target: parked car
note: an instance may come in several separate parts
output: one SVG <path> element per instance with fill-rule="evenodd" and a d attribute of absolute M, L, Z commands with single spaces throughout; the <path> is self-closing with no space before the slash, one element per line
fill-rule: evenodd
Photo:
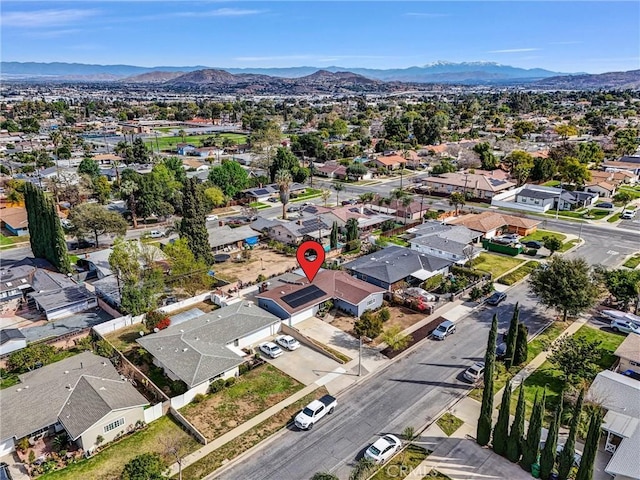
<path fill-rule="evenodd" d="M 297 349 L 300 347 L 300 343 L 296 339 L 289 335 L 280 335 L 275 340 L 276 343 L 287 350 L 292 351 Z"/>
<path fill-rule="evenodd" d="M 477 362 L 471 366 L 465 371 L 463 375 L 465 379 L 472 383 L 476 383 L 483 376 L 485 365 L 483 362 Z"/>
<path fill-rule="evenodd" d="M 595 208 L 609 209 L 613 209 L 614 207 L 613 203 L 607 202 L 600 202 L 595 205 Z"/>
<path fill-rule="evenodd" d="M 93 241 L 88 240 L 84 239 L 80 239 L 82 240 L 68 242 L 68 250 L 85 249 L 95 247 L 95 242 Z"/>
<path fill-rule="evenodd" d="M 296 212 L 300 211 L 302 207 L 299 205 L 292 205 L 287 208 L 287 212 Z"/>
<path fill-rule="evenodd" d="M 152 238 L 161 238 L 165 236 L 165 233 L 159 230 L 151 230 L 149 233 L 149 237 Z"/>
<path fill-rule="evenodd" d="M 619 319 L 615 320 L 612 320 L 610 324 L 611 329 L 615 332 L 630 333 L 640 334 L 640 325 L 637 324 L 628 320 Z"/>
<path fill-rule="evenodd" d="M 505 245 L 508 245 L 513 243 L 518 240 L 514 240 L 511 238 L 504 237 L 500 236 L 502 237 L 495 237 L 490 240 L 496 243 Z"/>
<path fill-rule="evenodd" d="M 389 434 L 382 436 L 371 445 L 370 445 L 363 455 L 376 463 L 384 463 L 392 457 L 401 446 L 401 441 L 396 436 Z"/>
<path fill-rule="evenodd" d="M 574 450 L 574 462 L 573 462 L 575 466 L 579 466 L 581 461 L 582 456 L 582 452 L 578 451 L 579 450 Z M 564 443 L 558 443 L 556 449 L 556 454 L 558 455 L 563 451 L 564 447 Z M 540 450 L 541 452 L 544 448 L 546 442 L 547 441 L 543 440 L 540 443 Z"/>
<path fill-rule="evenodd" d="M 543 247 L 543 245 L 541 242 L 532 240 L 530 240 L 525 242 L 522 244 L 528 248 L 539 249 Z"/>
<path fill-rule="evenodd" d="M 328 414 L 332 414 L 337 404 L 336 398 L 330 395 L 325 395 L 318 400 L 314 400 L 307 405 L 301 412 L 297 414 L 294 420 L 294 424 L 300 429 L 307 430 L 311 430 L 316 422 Z"/>
<path fill-rule="evenodd" d="M 504 358 L 506 354 L 507 346 L 506 342 L 501 342 L 501 343 L 497 345 L 495 354 L 497 359 L 502 359 Z"/>
<path fill-rule="evenodd" d="M 507 294 L 503 292 L 494 292 L 487 300 L 487 304 L 494 306 L 496 306 L 507 298 Z"/>
<path fill-rule="evenodd" d="M 12 476 L 9 470 L 8 464 L 4 462 L 0 462 L 0 480 L 12 480 Z"/>
<path fill-rule="evenodd" d="M 632 219 L 635 217 L 636 211 L 634 210 L 624 210 L 622 213 L 621 218 L 624 219 Z"/>
<path fill-rule="evenodd" d="M 455 333 L 456 327 L 454 323 L 448 320 L 443 322 L 434 330 L 433 335 L 435 339 L 439 340 L 443 340 L 449 335 Z"/>
<path fill-rule="evenodd" d="M 276 358 L 280 356 L 283 352 L 278 345 L 272 342 L 267 342 L 259 345 L 259 349 L 268 356 L 272 358 Z"/>
<path fill-rule="evenodd" d="M 219 219 L 218 215 L 212 214 L 206 216 L 206 220 L 207 222 L 211 221 L 215 221 L 219 220 Z"/>
<path fill-rule="evenodd" d="M 344 200 L 340 203 L 344 206 L 349 205 L 354 205 L 358 203 L 358 200 L 356 199 L 350 199 L 348 200 Z"/>
<path fill-rule="evenodd" d="M 270 197 L 266 200 L 269 202 L 272 203 L 276 203 L 280 200 L 276 197 Z"/>
<path fill-rule="evenodd" d="M 502 235 L 502 238 L 510 240 L 514 242 L 519 240 L 521 237 L 520 235 L 513 233 L 508 234 Z"/>

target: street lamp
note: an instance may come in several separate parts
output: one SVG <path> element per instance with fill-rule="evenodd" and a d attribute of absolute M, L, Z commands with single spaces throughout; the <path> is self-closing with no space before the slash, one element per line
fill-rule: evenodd
<path fill-rule="evenodd" d="M 556 212 L 555 219 L 558 220 L 560 203 L 561 199 L 562 191 L 562 181 L 560 184 L 560 190 L 559 194 L 556 208 Z"/>

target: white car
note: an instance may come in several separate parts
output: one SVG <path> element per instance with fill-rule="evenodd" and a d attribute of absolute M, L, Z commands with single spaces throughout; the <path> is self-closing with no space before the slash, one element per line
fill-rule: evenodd
<path fill-rule="evenodd" d="M 611 329 L 615 332 L 631 333 L 640 334 L 640 325 L 628 320 L 621 319 L 617 319 L 611 321 L 610 325 Z"/>
<path fill-rule="evenodd" d="M 212 214 L 206 216 L 206 220 L 207 222 L 212 221 L 217 221 L 219 219 L 218 215 Z"/>
<path fill-rule="evenodd" d="M 390 459 L 401 446 L 401 442 L 395 435 L 388 434 L 381 437 L 366 450 L 364 454 L 365 458 L 370 459 L 377 463 L 383 463 Z"/>
<path fill-rule="evenodd" d="M 152 230 L 149 232 L 149 236 L 152 238 L 161 238 L 165 236 L 164 232 L 162 232 L 158 230 Z"/>
<path fill-rule="evenodd" d="M 632 219 L 635 217 L 636 211 L 634 210 L 624 210 L 622 213 L 621 218 L 624 219 Z"/>
<path fill-rule="evenodd" d="M 272 358 L 276 358 L 284 353 L 279 346 L 272 342 L 267 342 L 260 345 L 259 349 L 268 356 Z"/>
<path fill-rule="evenodd" d="M 464 378 L 472 383 L 478 382 L 483 375 L 485 367 L 485 364 L 482 362 L 477 362 L 467 369 L 463 374 Z"/>
<path fill-rule="evenodd" d="M 454 323 L 448 320 L 443 321 L 433 332 L 433 337 L 438 340 L 443 340 L 449 335 L 455 333 L 456 327 Z"/>
<path fill-rule="evenodd" d="M 300 343 L 296 339 L 289 335 L 281 335 L 283 336 L 278 336 L 275 340 L 276 343 L 287 350 L 292 351 L 297 349 L 300 347 Z"/>

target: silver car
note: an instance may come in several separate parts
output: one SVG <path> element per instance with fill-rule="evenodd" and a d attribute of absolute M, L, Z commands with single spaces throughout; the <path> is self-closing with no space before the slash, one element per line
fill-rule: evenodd
<path fill-rule="evenodd" d="M 433 337 L 438 340 L 443 340 L 449 335 L 455 333 L 456 327 L 454 323 L 448 320 L 446 320 L 439 325 L 433 332 Z"/>
<path fill-rule="evenodd" d="M 463 375 L 465 379 L 472 383 L 478 382 L 483 375 L 485 367 L 485 364 L 482 362 L 477 362 L 465 371 Z"/>

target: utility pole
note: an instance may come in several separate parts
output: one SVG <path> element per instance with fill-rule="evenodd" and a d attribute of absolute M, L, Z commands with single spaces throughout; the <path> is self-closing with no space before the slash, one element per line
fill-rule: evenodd
<path fill-rule="evenodd" d="M 559 194 L 556 208 L 556 212 L 555 219 L 558 220 L 560 204 L 562 192 L 562 181 L 560 184 L 560 190 Z"/>
<path fill-rule="evenodd" d="M 362 336 L 360 336 L 359 339 L 359 355 L 358 372 L 358 376 L 361 376 L 362 372 Z M 356 319 L 359 320 L 359 319 L 360 318 Z"/>

